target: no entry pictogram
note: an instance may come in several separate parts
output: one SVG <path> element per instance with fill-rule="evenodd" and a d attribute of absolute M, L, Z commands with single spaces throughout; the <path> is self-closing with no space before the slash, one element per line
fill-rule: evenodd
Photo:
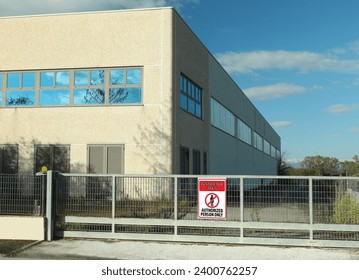
<path fill-rule="evenodd" d="M 209 195 L 208 193 L 205 199 L 205 204 L 208 206 L 206 207 L 212 208 L 216 208 L 219 204 L 220 200 L 217 194 L 213 193 L 209 193 Z"/>
<path fill-rule="evenodd" d="M 217 219 L 221 220 L 226 219 L 226 178 L 198 178 L 198 219 Z"/>

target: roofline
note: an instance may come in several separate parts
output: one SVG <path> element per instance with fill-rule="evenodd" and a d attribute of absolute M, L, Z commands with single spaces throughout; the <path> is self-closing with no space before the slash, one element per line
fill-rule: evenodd
<path fill-rule="evenodd" d="M 77 12 L 68 12 L 60 13 L 40 14 L 25 15 L 11 16 L 0 16 L 0 20 L 3 19 L 10 19 L 23 18 L 44 17 L 60 16 L 77 15 L 97 14 L 116 13 L 123 12 L 144 11 L 157 10 L 161 10 L 170 9 L 174 10 L 176 9 L 170 6 L 168 7 L 162 7 L 144 8 L 130 9 L 110 10 L 95 11 Z"/>

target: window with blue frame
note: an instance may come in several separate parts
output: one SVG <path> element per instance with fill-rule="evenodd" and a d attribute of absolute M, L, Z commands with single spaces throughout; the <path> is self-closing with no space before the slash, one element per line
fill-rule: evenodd
<path fill-rule="evenodd" d="M 181 74 L 180 79 L 180 107 L 187 112 L 199 118 L 202 118 L 202 88 L 200 87 L 183 74 Z"/>

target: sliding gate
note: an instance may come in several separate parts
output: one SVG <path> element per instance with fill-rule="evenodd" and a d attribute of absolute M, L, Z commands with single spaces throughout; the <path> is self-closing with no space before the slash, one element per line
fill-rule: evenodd
<path fill-rule="evenodd" d="M 55 237 L 102 238 L 140 240 L 203 242 L 246 244 L 355 247 L 359 249 L 359 178 L 316 177 L 226 176 L 227 183 L 226 200 L 227 220 L 214 220 L 198 219 L 197 190 L 197 177 L 180 175 L 152 176 L 57 174 L 55 181 Z"/>

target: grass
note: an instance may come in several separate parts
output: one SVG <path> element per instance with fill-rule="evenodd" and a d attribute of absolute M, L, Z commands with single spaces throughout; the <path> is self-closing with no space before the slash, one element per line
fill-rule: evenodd
<path fill-rule="evenodd" d="M 339 193 L 334 203 L 332 222 L 338 224 L 359 224 L 359 202 L 355 199 L 351 197 L 348 193 Z"/>

